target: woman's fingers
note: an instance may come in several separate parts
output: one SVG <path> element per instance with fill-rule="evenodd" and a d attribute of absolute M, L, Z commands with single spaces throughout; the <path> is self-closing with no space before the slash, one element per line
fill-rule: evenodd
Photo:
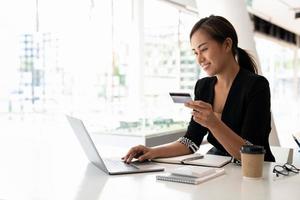
<path fill-rule="evenodd" d="M 185 106 L 194 110 L 200 109 L 199 108 L 199 107 L 191 103 L 185 103 Z"/>
<path fill-rule="evenodd" d="M 125 161 L 126 163 L 130 163 L 133 158 L 134 158 L 135 154 L 136 153 L 132 153 L 132 155 L 131 153 Z"/>
<path fill-rule="evenodd" d="M 203 107 L 210 108 L 211 106 L 212 105 L 203 101 L 198 100 L 200 101 L 195 101 L 195 102 L 198 106 Z"/>
<path fill-rule="evenodd" d="M 201 120 L 201 121 L 205 119 L 206 118 L 206 114 L 203 112 L 197 112 L 193 111 L 192 113 L 193 117 L 197 119 L 197 121 Z"/>
<path fill-rule="evenodd" d="M 209 128 L 209 129 L 214 125 L 216 124 L 218 118 L 216 116 L 212 111 L 213 110 L 204 110 L 200 111 L 194 111 L 192 112 L 193 120 L 198 123 L 205 127 Z"/>
<path fill-rule="evenodd" d="M 141 145 L 133 147 L 128 151 L 129 152 L 125 155 L 127 156 L 125 156 L 121 159 L 125 161 L 123 162 L 129 163 L 131 162 L 133 158 L 138 158 L 146 152 L 146 147 L 145 147 Z"/>
<path fill-rule="evenodd" d="M 208 103 L 198 100 L 199 101 L 192 101 L 185 103 L 185 106 L 197 111 L 203 109 L 210 109 L 211 107 L 212 106 Z"/>
<path fill-rule="evenodd" d="M 128 152 L 122 159 L 123 159 L 126 163 L 130 156 L 131 157 L 132 156 L 133 158 L 134 154 L 137 154 L 135 152 L 137 151 L 137 147 L 132 147 Z"/>
<path fill-rule="evenodd" d="M 138 157 L 138 160 L 142 162 L 143 161 L 150 159 L 151 159 L 151 155 L 150 152 L 148 152 Z"/>

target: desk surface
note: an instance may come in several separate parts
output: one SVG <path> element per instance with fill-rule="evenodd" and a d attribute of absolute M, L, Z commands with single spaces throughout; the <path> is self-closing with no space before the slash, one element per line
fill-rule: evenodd
<path fill-rule="evenodd" d="M 110 176 L 107 175 L 89 163 L 85 156 L 69 126 L 62 124 L 56 124 L 52 126 L 48 124 L 46 129 L 35 130 L 41 134 L 18 133 L 13 130 L 14 126 L 11 124 L 6 127 L 6 132 L 0 132 L 0 156 L 1 160 L 0 169 L 0 199 L 6 200 L 13 199 L 20 199 L 25 200 L 30 199 L 56 200 L 54 199 L 75 200 L 95 200 L 128 199 L 132 200 L 139 199 L 170 199 L 174 200 L 181 199 L 228 199 L 232 200 L 237 199 L 261 200 L 272 199 L 272 200 L 288 198 L 298 200 L 300 196 L 300 174 L 287 177 L 277 177 L 271 173 L 275 163 L 264 163 L 264 178 L 261 180 L 246 180 L 242 178 L 241 171 L 241 167 L 231 164 L 225 166 L 226 174 L 222 176 L 198 185 L 192 185 L 160 181 L 155 180 L 155 176 L 163 172 L 152 173 Z M 300 152 L 294 152 L 294 162 L 299 168 L 300 164 Z M 114 156 L 118 155 L 121 151 L 108 151 L 108 148 L 101 148 L 103 152 L 110 153 Z M 163 164 L 167 168 L 174 168 L 175 165 Z M 23 124 L 16 124 L 15 126 L 26 126 Z M 32 127 L 24 127 L 25 130 Z"/>

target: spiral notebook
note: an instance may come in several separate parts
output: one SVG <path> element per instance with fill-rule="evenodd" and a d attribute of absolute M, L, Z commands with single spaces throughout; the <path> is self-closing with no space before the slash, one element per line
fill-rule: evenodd
<path fill-rule="evenodd" d="M 222 175 L 225 174 L 225 170 L 222 168 L 220 169 L 195 166 L 184 166 L 186 167 L 181 167 L 171 171 L 165 175 L 157 175 L 156 178 L 158 180 L 176 182 L 190 184 L 199 184 L 201 183 L 209 180 Z"/>
<path fill-rule="evenodd" d="M 198 153 L 193 153 L 195 154 L 191 154 L 182 156 L 163 158 L 158 158 L 152 159 L 152 161 L 157 162 L 175 164 L 194 165 L 204 166 L 209 167 L 218 167 L 218 168 L 222 167 L 227 164 L 232 160 L 232 157 L 226 156 L 215 155 L 207 154 L 203 155 Z"/>

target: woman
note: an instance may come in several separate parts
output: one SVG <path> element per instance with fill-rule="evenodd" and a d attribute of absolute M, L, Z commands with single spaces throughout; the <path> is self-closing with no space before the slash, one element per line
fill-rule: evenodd
<path fill-rule="evenodd" d="M 214 146 L 208 153 L 222 155 L 231 156 L 238 160 L 241 158 L 240 151 L 241 146 L 247 144 L 262 145 L 266 149 L 265 161 L 275 161 L 274 157 L 271 152 L 268 140 L 271 128 L 270 95 L 269 83 L 263 76 L 257 75 L 257 68 L 255 63 L 245 50 L 238 47 L 238 40 L 236 31 L 230 22 L 221 16 L 212 16 L 201 19 L 195 24 L 190 33 L 190 42 L 197 61 L 209 77 L 203 78 L 197 81 L 195 88 L 195 100 L 185 104 L 185 106 L 192 109 L 192 117 L 187 129 L 186 135 L 174 142 L 164 145 L 151 148 L 141 145 L 131 148 L 127 154 L 122 159 L 129 164 L 134 157 L 141 161 L 158 157 L 169 157 L 190 154 L 197 151 L 205 135 L 208 134 L 207 140 Z"/>

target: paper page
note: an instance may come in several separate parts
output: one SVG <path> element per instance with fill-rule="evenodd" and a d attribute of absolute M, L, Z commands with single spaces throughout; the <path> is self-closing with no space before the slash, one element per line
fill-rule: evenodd
<path fill-rule="evenodd" d="M 184 167 L 180 167 L 176 169 L 170 171 L 171 174 L 176 175 L 189 177 L 193 177 L 198 178 L 206 176 L 212 174 L 216 172 L 216 169 L 212 168 L 196 166 L 186 166 Z"/>
<path fill-rule="evenodd" d="M 172 174 L 169 173 L 165 175 L 157 175 L 156 178 L 158 180 L 175 182 L 191 184 L 198 184 L 209 180 L 222 175 L 225 174 L 225 169 L 221 168 L 222 169 L 213 169 L 213 173 L 210 173 L 206 175 L 201 176 L 203 177 L 196 178 L 189 176 L 184 176 Z M 212 169 L 211 167 L 210 169 Z"/>
<path fill-rule="evenodd" d="M 225 174 L 225 169 L 221 168 L 223 169 L 217 169 L 216 168 L 215 173 L 211 174 L 208 175 L 200 178 L 198 178 L 195 180 L 195 184 L 198 184 L 209 180 L 222 175 Z"/>
<path fill-rule="evenodd" d="M 190 161 L 186 161 L 184 162 L 185 164 L 198 165 L 202 166 L 217 167 L 221 167 L 230 162 L 232 158 L 227 156 L 221 156 L 217 155 L 205 154 L 203 159 L 194 160 Z"/>
<path fill-rule="evenodd" d="M 198 153 L 193 153 L 195 154 L 190 154 L 182 156 L 171 157 L 165 158 L 158 158 L 152 159 L 152 161 L 159 162 L 167 163 L 171 163 L 180 164 L 181 162 L 182 161 L 188 159 L 195 158 L 199 158 L 199 159 L 203 157 L 203 155 Z"/>

